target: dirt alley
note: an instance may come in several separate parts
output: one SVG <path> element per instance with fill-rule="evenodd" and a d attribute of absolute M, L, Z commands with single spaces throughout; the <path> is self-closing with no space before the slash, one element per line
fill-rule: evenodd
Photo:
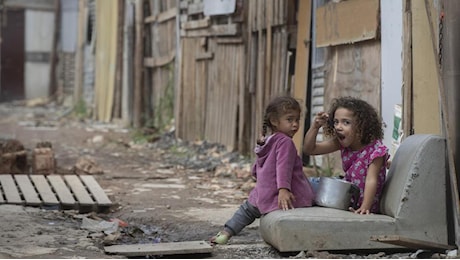
<path fill-rule="evenodd" d="M 91 158 L 104 173 L 93 175 L 115 205 L 106 213 L 80 214 L 74 211 L 62 211 L 0 204 L 0 258 L 126 258 L 119 255 L 108 255 L 103 250 L 103 245 L 206 240 L 217 232 L 245 198 L 254 184 L 249 174 L 251 160 L 235 153 L 229 153 L 221 146 L 204 142 L 185 143 L 175 139 L 172 131 L 151 142 L 134 142 L 142 137 L 134 131 L 112 124 L 103 124 L 88 120 L 84 121 L 73 118 L 65 108 L 50 105 L 29 107 L 20 103 L 0 104 L 0 139 L 18 139 L 29 151 L 39 142 L 47 141 L 52 144 L 60 174 L 69 173 L 80 157 Z M 280 254 L 261 239 L 258 232 L 258 220 L 232 239 L 228 245 L 214 247 L 212 254 L 179 256 L 173 254 L 173 258 L 377 258 L 407 258 L 418 256 L 415 251 L 392 254 L 376 252 L 362 254 L 350 253 L 307 252 L 296 256 Z M 101 220 L 119 219 L 127 223 L 128 227 L 119 227 L 118 232 L 109 236 L 80 228 L 83 217 Z"/>

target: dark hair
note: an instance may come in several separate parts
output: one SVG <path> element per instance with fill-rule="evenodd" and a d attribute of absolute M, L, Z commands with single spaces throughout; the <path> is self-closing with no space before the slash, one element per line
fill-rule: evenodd
<path fill-rule="evenodd" d="M 330 117 L 327 125 L 323 129 L 326 136 L 335 136 L 334 123 L 334 119 L 335 111 L 339 108 L 344 108 L 352 111 L 356 119 L 356 129 L 361 137 L 361 144 L 368 144 L 376 140 L 383 139 L 383 134 L 382 121 L 375 108 L 365 101 L 360 99 L 348 96 L 349 97 L 341 97 L 333 99 L 329 112 Z"/>
<path fill-rule="evenodd" d="M 257 140 L 257 144 L 262 145 L 266 142 L 264 142 L 268 129 L 268 128 L 273 131 L 273 126 L 270 120 L 277 119 L 286 113 L 290 111 L 296 111 L 301 112 L 301 108 L 299 102 L 295 98 L 288 96 L 280 96 L 282 97 L 277 97 L 272 100 L 266 107 L 264 116 L 263 120 L 262 133 L 262 138 Z"/>

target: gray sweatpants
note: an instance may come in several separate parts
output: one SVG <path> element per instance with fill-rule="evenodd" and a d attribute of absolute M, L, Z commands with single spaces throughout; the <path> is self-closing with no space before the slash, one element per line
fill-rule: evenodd
<path fill-rule="evenodd" d="M 257 207 L 256 207 L 251 204 L 246 200 L 239 208 L 234 214 L 231 219 L 228 220 L 225 224 L 224 230 L 233 236 L 237 234 L 245 227 L 249 225 L 254 222 L 256 218 L 260 218 L 261 214 Z"/>

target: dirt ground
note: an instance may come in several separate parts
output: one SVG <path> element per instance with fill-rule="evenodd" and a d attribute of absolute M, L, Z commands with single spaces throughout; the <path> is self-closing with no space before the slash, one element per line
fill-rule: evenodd
<path fill-rule="evenodd" d="M 0 104 L 0 139 L 17 139 L 29 150 L 34 148 L 37 143 L 46 141 L 51 143 L 54 150 L 59 173 L 71 173 L 79 158 L 90 158 L 101 171 L 95 178 L 115 205 L 108 212 L 81 214 L 72 210 L 63 211 L 3 204 L 0 208 L 0 258 L 127 258 L 124 256 L 106 254 L 103 249 L 107 245 L 207 240 L 215 234 L 243 201 L 254 184 L 249 174 L 251 159 L 227 151 L 221 146 L 204 142 L 186 143 L 174 138 L 173 130 L 152 140 L 148 140 L 136 131 L 119 126 L 75 119 L 65 108 L 49 106 L 36 106 L 30 107 L 20 103 L 12 104 Z M 228 245 L 214 247 L 212 253 L 196 255 L 173 255 L 172 258 L 382 258 L 446 258 L 446 254 L 434 254 L 430 252 L 412 251 L 394 253 L 382 252 L 359 253 L 355 252 L 301 252 L 289 255 L 281 254 L 264 242 L 259 235 L 257 221 L 230 240 Z M 115 232 L 108 235 L 100 231 L 91 231 L 81 227 L 84 218 L 101 221 L 120 220 L 128 225 L 120 225 Z M 166 256 L 146 256 L 138 258 L 166 258 Z"/>

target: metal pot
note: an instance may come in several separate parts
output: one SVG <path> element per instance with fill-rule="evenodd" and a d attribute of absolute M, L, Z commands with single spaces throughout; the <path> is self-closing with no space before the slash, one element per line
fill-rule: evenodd
<path fill-rule="evenodd" d="M 341 179 L 328 177 L 320 177 L 319 183 L 315 201 L 317 205 L 333 208 L 339 209 L 346 210 L 350 207 L 356 208 L 356 204 L 359 198 L 360 190 L 358 186 L 350 182 Z M 351 206 L 351 201 L 352 197 L 354 202 Z"/>

